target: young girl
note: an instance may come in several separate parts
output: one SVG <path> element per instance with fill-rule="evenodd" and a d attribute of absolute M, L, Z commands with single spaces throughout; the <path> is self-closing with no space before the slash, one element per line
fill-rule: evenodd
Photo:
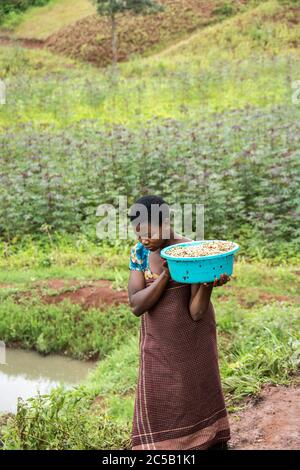
<path fill-rule="evenodd" d="M 218 362 L 215 314 L 210 298 L 214 286 L 225 284 L 230 278 L 224 273 L 219 281 L 208 284 L 182 284 L 172 280 L 166 263 L 160 256 L 160 250 L 167 246 L 190 240 L 175 233 L 171 227 L 168 215 L 155 222 L 151 221 L 151 204 L 166 204 L 163 199 L 155 196 L 145 196 L 136 201 L 147 208 L 147 217 L 136 226 L 138 241 L 131 251 L 128 289 L 130 305 L 135 315 L 141 317 L 140 336 L 140 360 L 138 382 L 135 400 L 132 433 L 132 450 L 172 450 L 226 448 L 231 433 L 221 385 Z M 168 239 L 162 235 L 170 230 Z M 136 216 L 130 216 L 132 222 Z"/>

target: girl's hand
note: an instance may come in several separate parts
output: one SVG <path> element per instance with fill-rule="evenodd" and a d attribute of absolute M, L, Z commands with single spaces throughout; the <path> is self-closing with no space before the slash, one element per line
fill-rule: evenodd
<path fill-rule="evenodd" d="M 230 281 L 231 278 L 225 273 L 223 274 L 221 274 L 220 279 L 215 279 L 213 282 L 209 283 L 203 283 L 204 286 L 209 286 L 216 287 L 221 286 L 225 284 Z"/>

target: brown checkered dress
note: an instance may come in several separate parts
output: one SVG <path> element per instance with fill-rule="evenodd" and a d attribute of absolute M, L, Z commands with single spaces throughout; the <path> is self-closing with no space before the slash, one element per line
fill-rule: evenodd
<path fill-rule="evenodd" d="M 219 442 L 230 440 L 230 430 L 219 374 L 215 316 L 214 308 L 211 302 L 202 319 L 195 322 L 189 314 L 190 285 L 170 281 L 166 290 L 155 306 L 141 316 L 140 335 L 140 362 L 135 400 L 132 433 L 132 450 L 167 450 L 206 449 Z M 146 279 L 147 286 L 155 279 Z"/>

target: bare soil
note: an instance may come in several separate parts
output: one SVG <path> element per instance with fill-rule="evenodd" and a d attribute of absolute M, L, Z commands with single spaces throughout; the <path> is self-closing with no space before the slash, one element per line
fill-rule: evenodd
<path fill-rule="evenodd" d="M 249 404 L 245 410 L 230 416 L 232 437 L 230 443 L 230 449 L 235 450 L 300 450 L 300 379 L 298 382 L 289 387 L 270 385 L 266 385 L 256 401 Z"/>
<path fill-rule="evenodd" d="M 106 305 L 118 305 L 122 303 L 128 303 L 128 296 L 127 291 L 119 291 L 112 289 L 110 281 L 101 280 L 99 281 L 92 281 L 86 286 L 77 288 L 75 290 L 63 292 L 57 295 L 47 295 L 42 297 L 43 301 L 49 304 L 56 304 L 66 299 L 73 303 L 81 304 L 84 309 L 95 308 L 100 308 Z M 57 280 L 55 285 L 59 285 Z"/>
<path fill-rule="evenodd" d="M 113 289 L 110 281 L 105 280 L 87 281 L 56 279 L 52 279 L 50 280 L 40 281 L 34 282 L 32 290 L 18 292 L 12 296 L 16 302 L 20 302 L 23 300 L 31 297 L 33 292 L 37 292 L 40 296 L 42 302 L 49 304 L 56 304 L 61 302 L 66 299 L 73 303 L 82 305 L 83 309 L 96 308 L 100 308 L 104 306 L 111 305 L 128 304 L 128 296 L 127 291 Z M 15 285 L 2 283 L 0 285 L 0 289 L 18 287 Z M 54 292 L 50 294 L 45 294 L 45 289 L 52 289 Z"/>
<path fill-rule="evenodd" d="M 35 39 L 16 39 L 11 36 L 6 35 L 8 36 L 0 36 L 0 45 L 3 46 L 20 46 L 25 48 L 34 49 L 41 49 L 45 47 L 45 45 L 44 41 Z"/>

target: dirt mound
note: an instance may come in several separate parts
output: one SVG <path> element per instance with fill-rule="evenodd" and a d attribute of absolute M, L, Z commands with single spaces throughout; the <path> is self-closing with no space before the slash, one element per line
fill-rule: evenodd
<path fill-rule="evenodd" d="M 274 450 L 278 449 L 287 450 L 300 450 L 300 383 L 289 387 L 268 385 L 264 387 L 260 396 L 255 404 L 250 404 L 246 410 L 231 416 L 231 431 L 232 437 L 230 443 L 231 449 L 256 450 Z"/>
<path fill-rule="evenodd" d="M 220 16 L 213 13 L 216 7 L 216 2 L 212 0 L 159 0 L 165 7 L 164 11 L 154 15 L 136 16 L 129 13 L 117 17 L 118 31 L 118 55 L 119 61 L 124 61 L 131 55 L 135 53 L 142 53 L 158 44 L 167 45 L 175 39 L 180 39 L 185 35 L 194 31 L 199 28 L 209 25 L 220 20 Z M 52 52 L 60 53 L 73 58 L 90 62 L 99 66 L 105 66 L 111 63 L 112 59 L 111 46 L 111 27 L 110 20 L 95 14 L 82 19 L 46 39 L 46 45 Z"/>
<path fill-rule="evenodd" d="M 66 299 L 73 303 L 80 304 L 84 309 L 95 308 L 100 308 L 106 305 L 118 305 L 122 303 L 128 303 L 128 296 L 126 291 L 117 291 L 112 289 L 110 281 L 93 281 L 86 286 L 77 288 L 71 291 L 66 291 L 56 295 L 50 295 L 42 296 L 42 301 L 51 304 L 56 304 Z M 60 288 L 58 280 L 52 281 L 50 285 L 56 289 Z"/>

